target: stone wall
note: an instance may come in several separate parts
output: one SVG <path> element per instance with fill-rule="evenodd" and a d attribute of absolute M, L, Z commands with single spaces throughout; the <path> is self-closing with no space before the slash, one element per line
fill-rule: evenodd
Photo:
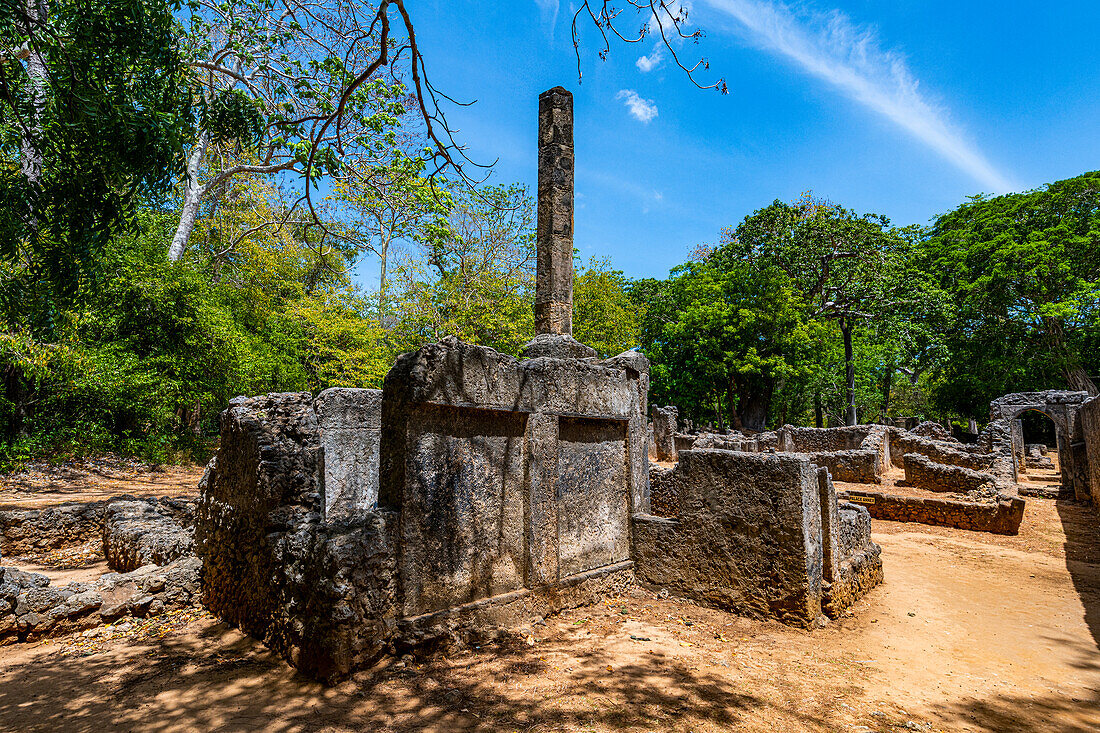
<path fill-rule="evenodd" d="M 325 509 L 330 471 L 326 431 L 308 394 L 279 394 L 233 400 L 222 418 L 221 448 L 203 484 L 195 543 L 204 563 L 204 602 L 213 613 L 261 640 L 303 672 L 333 682 L 395 645 L 413 644 L 521 621 L 595 599 L 632 581 L 629 515 L 650 509 L 641 378 L 649 373 L 643 356 L 629 353 L 603 362 L 545 357 L 517 360 L 489 349 L 446 339 L 400 358 L 385 380 L 382 403 L 378 500 L 374 509 L 355 508 L 335 519 Z"/>
<path fill-rule="evenodd" d="M 313 404 L 321 432 L 324 451 L 324 498 L 323 513 L 326 521 L 335 522 L 351 518 L 359 512 L 372 509 L 377 503 L 381 408 L 382 390 L 338 388 L 331 388 L 320 393 Z"/>
<path fill-rule="evenodd" d="M 937 497 L 920 497 L 898 496 L 863 490 L 850 490 L 837 493 L 843 498 L 857 503 L 868 511 L 872 518 L 904 522 L 912 522 L 999 534 L 1016 535 L 1026 506 L 1024 500 L 1001 492 L 993 502 L 960 501 Z"/>
<path fill-rule="evenodd" d="M 673 462 L 677 460 L 677 449 L 675 437 L 677 429 L 678 410 L 675 406 L 660 407 L 654 404 L 651 409 L 651 416 L 653 428 L 655 455 L 656 460 L 664 462 Z"/>
<path fill-rule="evenodd" d="M 58 548 L 78 545 L 101 536 L 107 501 L 90 503 L 73 503 L 40 509 L 0 511 L 0 553 L 4 556 L 23 556 Z"/>
<path fill-rule="evenodd" d="M 864 425 L 830 428 L 797 427 L 785 424 L 779 431 L 779 443 L 778 450 L 785 452 L 812 453 L 857 450 L 863 448 L 864 441 L 874 432 L 882 432 L 882 426 Z"/>
<path fill-rule="evenodd" d="M 193 546 L 192 531 L 164 511 L 158 511 L 158 502 L 134 500 L 122 500 L 109 502 L 104 514 L 103 529 L 103 540 L 104 554 L 110 569 L 122 572 L 132 571 L 147 565 L 166 565 L 178 559 L 192 555 Z"/>
<path fill-rule="evenodd" d="M 937 492 L 971 493 L 983 490 L 994 491 L 996 484 L 995 480 L 991 475 L 966 468 L 935 463 L 926 456 L 915 453 L 907 453 L 903 458 L 906 482 L 914 487 Z"/>
<path fill-rule="evenodd" d="M 873 450 L 838 450 L 825 452 L 791 454 L 803 457 L 815 464 L 827 468 L 835 481 L 876 484 L 881 483 L 883 466 L 880 454 Z"/>
<path fill-rule="evenodd" d="M 996 457 L 994 454 L 967 450 L 958 442 L 951 443 L 937 439 L 928 438 L 895 428 L 889 428 L 890 455 L 893 466 L 904 468 L 904 454 L 913 453 L 924 455 L 936 463 L 966 468 L 977 471 L 988 471 L 992 469 Z"/>
<path fill-rule="evenodd" d="M 74 546 L 103 537 L 109 505 L 124 502 L 143 505 L 141 510 L 166 518 L 185 528 L 190 528 L 194 521 L 194 500 L 181 498 L 145 498 L 123 495 L 106 500 L 82 503 L 73 502 L 41 509 L 0 511 L 0 555 L 11 557 L 32 555 L 50 550 Z"/>
<path fill-rule="evenodd" d="M 1078 415 L 1080 432 L 1085 451 L 1087 470 L 1086 483 L 1089 489 L 1089 500 L 1094 505 L 1100 504 L 1100 397 L 1092 397 L 1081 405 Z"/>
<path fill-rule="evenodd" d="M 838 546 L 840 557 L 831 580 L 827 578 L 823 588 L 823 610 L 830 617 L 836 619 L 857 600 L 884 581 L 884 576 L 880 547 L 871 541 L 871 518 L 866 509 L 847 502 L 839 502 L 837 514 L 839 521 Z"/>
<path fill-rule="evenodd" d="M 795 456 L 712 450 L 693 450 L 682 453 L 676 469 L 658 479 L 655 489 L 665 497 L 659 504 L 680 509 L 675 517 L 634 515 L 633 553 L 638 579 L 706 605 L 753 616 L 776 618 L 793 625 L 810 627 L 824 610 L 838 613 L 866 590 L 855 587 L 862 583 L 868 588 L 875 584 L 875 566 L 881 579 L 881 561 L 867 531 L 859 550 L 840 557 L 838 534 L 842 520 L 835 518 L 836 502 L 827 474 Z M 854 558 L 864 552 L 867 558 Z"/>
<path fill-rule="evenodd" d="M 221 446 L 204 479 L 196 518 L 196 550 L 203 562 L 203 603 L 212 613 L 262 641 L 305 673 L 324 680 L 335 680 L 356 666 L 381 654 L 391 633 L 382 620 L 393 617 L 397 518 L 392 512 L 364 511 L 356 523 L 323 524 L 323 442 L 310 393 L 288 393 L 233 399 L 221 419 Z"/>
<path fill-rule="evenodd" d="M 681 500 L 681 491 L 678 484 L 674 469 L 657 466 L 650 466 L 651 513 L 656 516 L 669 518 L 678 516 L 680 512 Z"/>
<path fill-rule="evenodd" d="M 90 628 L 127 616 L 146 617 L 189 606 L 197 600 L 199 585 L 200 561 L 191 555 L 162 567 L 148 565 L 128 573 L 107 573 L 93 582 L 78 582 L 59 587 L 52 586 L 47 576 L 22 571 L 9 567 L 0 567 L 0 644 L 31 641 Z"/>

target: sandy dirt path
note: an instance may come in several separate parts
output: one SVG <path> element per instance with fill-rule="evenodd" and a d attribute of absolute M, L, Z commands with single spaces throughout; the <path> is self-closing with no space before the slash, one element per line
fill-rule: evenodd
<path fill-rule="evenodd" d="M 887 580 L 838 623 L 810 632 L 742 618 L 642 592 L 562 614 L 503 641 L 475 648 L 388 660 L 331 689 L 297 675 L 259 644 L 203 615 L 186 623 L 106 627 L 100 636 L 0 648 L 0 731 L 439 731 L 867 731 L 1100 731 L 1100 522 L 1094 510 L 1065 502 L 1029 500 L 1020 536 L 1010 537 L 876 521 L 875 538 L 883 547 Z"/>

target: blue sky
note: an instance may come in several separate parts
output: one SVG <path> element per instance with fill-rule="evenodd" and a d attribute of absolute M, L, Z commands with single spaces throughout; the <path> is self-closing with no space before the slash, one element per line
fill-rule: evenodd
<path fill-rule="evenodd" d="M 570 36 L 571 4 L 552 0 L 477 2 L 431 1 L 414 3 L 414 24 L 434 84 L 459 100 L 478 100 L 472 107 L 449 109 L 449 118 L 474 160 L 497 163 L 491 181 L 536 184 L 536 96 L 559 83 L 574 92 L 577 167 L 575 240 L 583 258 L 605 256 L 631 277 L 664 277 L 699 242 L 715 242 L 721 230 L 775 199 L 794 200 L 805 190 L 861 212 L 885 213 L 896 224 L 924 223 L 976 193 L 1026 189 L 1100 167 L 1100 4 L 1094 0 L 1068 0 L 1056 3 L 919 0 L 841 0 L 786 5 L 766 0 L 691 0 L 688 20 L 707 37 L 682 49 L 685 61 L 707 56 L 712 70 L 701 81 L 725 77 L 730 94 L 698 90 L 666 59 L 652 59 L 655 43 L 613 45 L 608 61 L 598 60 L 598 39 L 590 25 L 582 27 L 583 83 L 579 83 Z"/>

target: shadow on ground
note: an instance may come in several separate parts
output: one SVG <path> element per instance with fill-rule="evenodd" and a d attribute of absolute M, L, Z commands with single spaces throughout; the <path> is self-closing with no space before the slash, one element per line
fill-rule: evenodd
<path fill-rule="evenodd" d="M 335 688 L 326 688 L 295 673 L 256 642 L 216 623 L 194 634 L 84 657 L 47 653 L 0 673 L 0 730 L 102 733 L 107 730 L 171 731 L 176 730 L 380 731 L 723 730 L 735 728 L 745 715 L 763 715 L 789 723 L 780 729 L 832 730 L 827 720 L 802 713 L 806 701 L 791 699 L 779 707 L 747 691 L 735 689 L 733 680 L 691 668 L 680 660 L 657 653 L 630 664 L 615 667 L 601 651 L 582 656 L 564 677 L 559 669 L 549 684 L 542 644 L 531 649 L 520 638 L 449 658 L 437 653 L 403 667 L 398 663 L 362 673 Z M 547 642 L 547 654 L 558 645 Z"/>

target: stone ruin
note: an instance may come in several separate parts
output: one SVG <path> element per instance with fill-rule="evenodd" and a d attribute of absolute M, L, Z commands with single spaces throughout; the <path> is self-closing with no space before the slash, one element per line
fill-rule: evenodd
<path fill-rule="evenodd" d="M 655 460 L 662 462 L 677 462 L 677 447 L 675 438 L 678 418 L 678 408 L 672 406 L 660 407 L 654 404 L 651 409 L 652 442 L 653 446 L 651 452 Z"/>
<path fill-rule="evenodd" d="M 111 571 L 91 581 L 54 585 L 46 575 L 0 566 L 0 645 L 15 641 L 32 642 L 48 637 L 80 631 L 127 618 L 143 618 L 191 606 L 198 600 L 201 563 L 192 551 L 193 499 L 143 499 L 122 495 L 109 500 L 66 504 L 45 508 L 0 511 L 0 548 L 7 557 L 33 556 L 88 544 L 99 545 Z"/>
<path fill-rule="evenodd" d="M 842 498 L 863 505 L 874 518 L 925 523 L 1004 534 L 1017 534 L 1026 504 L 1020 494 L 1093 501 L 1100 490 L 1100 400 L 1083 392 L 1050 391 L 1009 394 L 991 402 L 989 423 L 975 444 L 962 444 L 940 424 L 926 421 L 907 429 L 898 426 L 867 425 L 833 428 L 801 428 L 787 425 L 777 430 L 749 435 L 738 433 L 689 435 L 676 433 L 678 449 L 716 448 L 749 453 L 772 452 L 802 457 L 827 470 L 833 480 L 863 486 L 847 486 L 838 493 Z M 1054 467 L 1046 446 L 1024 445 L 1020 416 L 1031 409 L 1047 415 L 1055 425 L 1062 489 L 1051 494 L 1019 486 L 1020 475 L 1030 469 Z M 876 487 L 891 466 L 904 470 L 904 482 L 898 485 L 919 490 L 920 495 L 892 493 Z M 654 489 L 653 505 L 665 510 L 668 500 Z"/>
<path fill-rule="evenodd" d="M 235 398 L 222 416 L 220 451 L 207 469 L 196 514 L 195 548 L 203 561 L 203 602 L 214 614 L 261 640 L 306 674 L 332 682 L 389 651 L 421 643 L 481 634 L 596 600 L 638 581 L 714 607 L 810 627 L 836 616 L 883 577 L 879 549 L 870 540 L 870 516 L 857 506 L 839 505 L 829 477 L 803 456 L 754 455 L 710 449 L 688 450 L 661 483 L 660 495 L 676 510 L 652 514 L 647 429 L 648 361 L 635 351 L 604 360 L 571 337 L 573 195 L 572 99 L 559 87 L 540 96 L 538 256 L 535 336 L 519 359 L 450 338 L 399 357 L 380 390 L 347 390 Z"/>

